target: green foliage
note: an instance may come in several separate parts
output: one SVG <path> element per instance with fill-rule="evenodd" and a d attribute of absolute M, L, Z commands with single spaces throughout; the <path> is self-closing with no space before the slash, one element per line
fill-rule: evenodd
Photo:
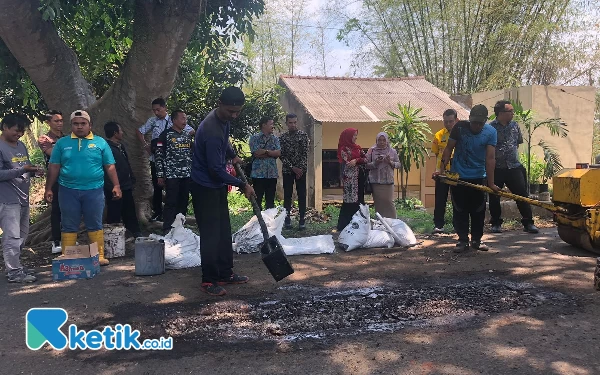
<path fill-rule="evenodd" d="M 389 134 L 391 146 L 397 150 L 401 164 L 401 182 L 402 198 L 406 200 L 406 190 L 408 182 L 408 175 L 411 169 L 413 162 L 418 169 L 425 164 L 425 159 L 428 154 L 427 141 L 428 143 L 428 135 L 432 133 L 429 125 L 424 121 L 425 117 L 419 114 L 423 108 L 415 108 L 408 104 L 398 104 L 398 113 L 387 112 L 394 120 L 388 120 L 382 129 Z"/>
<path fill-rule="evenodd" d="M 135 20 L 135 0 L 112 1 L 104 0 L 75 1 L 65 0 L 41 0 L 39 10 L 47 22 L 53 22 L 60 36 L 76 54 L 83 75 L 90 84 L 96 97 L 100 98 L 120 74 L 134 40 L 133 27 Z M 248 67 L 243 64 L 238 56 L 228 51 L 227 46 L 237 43 L 241 36 L 252 32 L 252 19 L 263 12 L 264 0 L 219 0 L 204 3 L 206 11 L 199 21 L 188 45 L 175 90 L 176 104 L 188 98 L 197 104 L 190 104 L 190 113 L 200 116 L 206 112 L 194 107 L 198 105 L 197 98 L 206 97 L 205 107 L 214 106 L 216 99 L 210 91 L 218 89 L 215 84 L 202 84 L 196 93 L 191 86 L 205 80 L 227 84 L 241 84 L 248 75 Z M 14 110 L 39 117 L 47 108 L 38 90 L 4 44 L 0 40 L 0 116 Z"/>
<path fill-rule="evenodd" d="M 546 165 L 543 161 L 534 154 L 531 154 L 530 163 L 530 170 L 528 174 L 528 182 L 531 184 L 537 184 L 541 182 L 545 172 Z M 527 165 L 528 158 L 526 153 L 519 153 L 519 160 L 523 165 Z"/>
<path fill-rule="evenodd" d="M 531 109 L 525 111 L 520 101 L 511 101 L 514 108 L 514 120 L 518 122 L 525 130 L 523 135 L 526 148 L 526 158 L 522 164 L 526 167 L 529 183 L 539 183 L 540 179 L 544 183 L 555 174 L 563 168 L 557 151 L 542 139 L 536 144 L 532 143 L 533 135 L 537 129 L 544 127 L 547 128 L 552 136 L 557 136 L 562 138 L 567 137 L 568 133 L 567 124 L 560 120 L 560 118 L 553 118 L 541 120 L 535 120 L 534 115 Z M 532 152 L 534 146 L 540 147 L 544 155 L 544 164 L 541 171 L 533 168 L 539 168 L 534 160 L 535 156 Z"/>
<path fill-rule="evenodd" d="M 511 1 L 499 0 L 480 1 L 434 0 L 364 0 L 349 8 L 345 0 L 330 0 L 328 10 L 344 24 L 337 37 L 356 50 L 354 65 L 358 70 L 363 66 L 374 66 L 373 73 L 378 76 L 394 77 L 405 76 L 423 76 L 437 87 L 449 93 L 467 93 L 536 84 L 546 85 L 567 80 L 592 71 L 597 72 L 594 55 L 597 50 L 596 25 L 589 21 L 591 12 L 586 12 L 586 8 L 594 10 L 597 4 L 593 2 L 575 2 L 567 0 L 536 1 L 532 0 Z"/>
<path fill-rule="evenodd" d="M 400 199 L 396 199 L 395 204 L 396 208 L 404 210 L 413 210 L 417 208 L 418 207 L 422 207 L 422 203 L 419 199 L 412 197 L 414 198 Z"/>

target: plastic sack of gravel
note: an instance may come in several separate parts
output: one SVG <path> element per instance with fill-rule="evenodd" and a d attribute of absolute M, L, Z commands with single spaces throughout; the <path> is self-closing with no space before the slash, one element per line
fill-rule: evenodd
<path fill-rule="evenodd" d="M 335 249 L 334 241 L 332 235 L 319 235 L 321 236 L 316 236 L 300 238 L 284 238 L 280 235 L 278 238 L 283 248 L 286 255 L 303 255 L 326 254 L 334 253 Z"/>
<path fill-rule="evenodd" d="M 184 215 L 178 213 L 170 231 L 165 237 L 153 234 L 148 237 L 158 240 L 163 239 L 165 243 L 165 268 L 170 269 L 181 269 L 201 266 L 200 247 L 200 237 L 189 229 L 184 227 L 185 219 Z"/>
<path fill-rule="evenodd" d="M 264 240 L 257 217 L 253 216 L 245 225 L 232 235 L 233 248 L 236 253 L 252 253 L 260 251 L 260 246 Z M 286 209 L 272 208 L 261 212 L 270 236 L 277 236 L 281 241 L 281 235 L 286 215 Z"/>
<path fill-rule="evenodd" d="M 395 242 L 398 246 L 407 247 L 415 246 L 418 242 L 411 228 L 403 221 L 399 219 L 383 218 L 378 214 L 380 221 L 384 222 L 383 225 L 391 229 L 391 234 L 395 240 Z"/>
<path fill-rule="evenodd" d="M 366 248 L 390 248 L 394 246 L 395 240 L 391 234 L 384 230 L 372 229 L 369 232 L 368 237 L 366 243 L 361 247 Z"/>
<path fill-rule="evenodd" d="M 353 216 L 351 221 L 341 232 L 338 239 L 338 243 L 343 250 L 348 251 L 363 247 L 367 241 L 370 229 L 370 214 L 368 205 L 360 205 L 359 209 Z"/>

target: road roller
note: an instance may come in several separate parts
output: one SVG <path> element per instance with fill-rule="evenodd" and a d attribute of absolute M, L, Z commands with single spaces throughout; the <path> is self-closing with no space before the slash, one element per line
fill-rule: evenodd
<path fill-rule="evenodd" d="M 576 247 L 600 254 L 600 165 L 594 165 L 584 169 L 564 169 L 553 177 L 553 192 L 552 203 L 544 202 L 502 191 L 496 192 L 486 186 L 469 183 L 459 180 L 457 174 L 450 173 L 438 176 L 440 181 L 452 185 L 461 185 L 466 186 L 489 193 L 538 206 L 553 212 L 559 236 L 563 241 Z"/>

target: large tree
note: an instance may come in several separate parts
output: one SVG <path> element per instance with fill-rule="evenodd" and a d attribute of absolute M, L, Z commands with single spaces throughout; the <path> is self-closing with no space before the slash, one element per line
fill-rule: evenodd
<path fill-rule="evenodd" d="M 19 101 L 19 96 L 34 95 L 39 92 L 41 106 L 60 110 L 66 114 L 81 108 L 89 110 L 96 132 L 107 120 L 116 120 L 124 126 L 133 169 L 145 172 L 148 168 L 145 155 L 135 138 L 135 130 L 151 115 L 150 104 L 155 97 L 167 97 L 173 89 L 179 65 L 186 48 L 209 56 L 251 29 L 251 19 L 263 10 L 263 0 L 124 0 L 119 2 L 103 0 L 78 1 L 60 0 L 3 0 L 0 4 L 0 37 L 4 45 L 0 47 L 0 59 L 11 64 L 0 71 L 0 81 L 25 85 L 30 81 L 35 86 L 27 91 L 16 88 L 5 89 L 4 97 L 14 101 L 14 106 L 32 107 L 35 98 Z M 136 189 L 140 213 L 145 214 L 149 212 L 148 196 L 151 192 L 149 173 L 138 173 L 140 188 Z"/>

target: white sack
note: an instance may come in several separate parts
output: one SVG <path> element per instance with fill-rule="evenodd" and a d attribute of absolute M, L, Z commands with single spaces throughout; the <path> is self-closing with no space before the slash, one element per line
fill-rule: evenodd
<path fill-rule="evenodd" d="M 325 254 L 330 254 L 335 252 L 335 244 L 331 235 L 321 235 L 317 236 L 300 238 L 284 238 L 280 236 L 278 238 L 283 248 L 286 255 L 302 255 Z"/>
<path fill-rule="evenodd" d="M 395 241 L 393 236 L 386 231 L 382 230 L 370 229 L 366 243 L 361 247 L 366 248 L 390 248 L 394 246 Z"/>
<path fill-rule="evenodd" d="M 350 251 L 364 246 L 367 241 L 370 229 L 370 220 L 369 207 L 366 205 L 360 205 L 359 209 L 353 216 L 351 221 L 342 231 L 339 236 L 338 241 L 343 250 Z"/>
<path fill-rule="evenodd" d="M 236 253 L 252 253 L 260 251 L 260 245 L 264 242 L 264 238 L 257 217 L 253 216 L 245 225 L 232 235 L 233 248 Z M 273 236 L 280 238 L 286 215 L 286 209 L 279 210 L 279 208 L 273 208 L 262 211 L 262 216 L 265 222 L 270 237 Z"/>
<path fill-rule="evenodd" d="M 171 230 L 167 235 L 163 237 L 152 233 L 149 237 L 158 240 L 163 239 L 165 243 L 165 267 L 168 269 L 180 269 L 201 266 L 200 247 L 200 237 L 190 230 L 184 227 L 185 217 L 183 214 L 178 214 L 173 224 Z"/>

